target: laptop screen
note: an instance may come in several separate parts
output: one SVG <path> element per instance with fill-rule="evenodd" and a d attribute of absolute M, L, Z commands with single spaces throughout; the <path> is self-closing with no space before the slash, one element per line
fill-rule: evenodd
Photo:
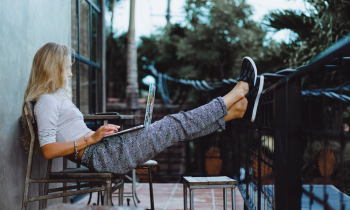
<path fill-rule="evenodd" d="M 145 127 L 151 124 L 152 116 L 153 112 L 154 98 L 155 98 L 156 86 L 153 84 L 152 83 L 149 87 L 149 92 L 147 100 L 147 104 L 146 108 L 145 117 L 144 125 Z"/>

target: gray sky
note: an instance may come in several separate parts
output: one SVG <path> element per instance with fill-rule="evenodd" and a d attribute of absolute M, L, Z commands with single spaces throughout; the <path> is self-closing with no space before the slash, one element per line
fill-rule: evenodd
<path fill-rule="evenodd" d="M 166 17 L 165 19 L 167 4 L 167 0 L 136 0 L 136 36 L 137 38 L 143 35 L 148 36 L 153 33 L 157 33 L 157 28 L 166 26 Z M 283 9 L 305 10 L 305 8 L 310 6 L 302 0 L 247 0 L 248 4 L 252 5 L 253 9 L 253 14 L 252 19 L 258 22 L 260 22 L 263 16 L 272 10 Z M 129 0 L 122 0 L 116 4 L 113 25 L 114 30 L 117 36 L 118 35 L 128 30 L 129 14 Z M 183 8 L 185 5 L 185 0 L 171 0 L 171 23 L 184 23 L 185 13 Z M 278 41 L 283 40 L 289 40 L 290 32 L 286 30 L 283 30 L 277 33 L 271 32 L 267 35 Z M 110 14 L 107 13 L 106 17 L 107 25 L 110 25 Z"/>

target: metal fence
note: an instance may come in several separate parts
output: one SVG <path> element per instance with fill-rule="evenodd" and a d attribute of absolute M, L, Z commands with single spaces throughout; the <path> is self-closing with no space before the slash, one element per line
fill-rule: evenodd
<path fill-rule="evenodd" d="M 234 154 L 232 158 L 234 173 L 234 177 L 238 180 L 240 190 L 245 200 L 246 208 L 251 209 L 350 209 L 350 198 L 346 195 L 350 193 L 350 137 L 349 133 L 350 117 L 350 56 L 350 41 L 348 37 L 339 41 L 316 58 L 308 65 L 299 67 L 295 70 L 286 70 L 273 74 L 265 74 L 266 81 L 274 84 L 264 89 L 260 102 L 257 118 L 253 124 L 237 120 L 230 123 L 232 140 L 234 144 Z"/>
<path fill-rule="evenodd" d="M 245 208 L 257 210 L 266 209 L 350 209 L 350 143 L 350 38 L 348 37 L 339 41 L 318 56 L 310 64 L 294 69 L 286 69 L 273 74 L 265 74 L 265 85 L 260 101 L 257 117 L 254 123 L 241 120 L 234 120 L 227 123 L 226 130 L 220 131 L 193 141 L 185 141 L 167 149 L 154 158 L 162 165 L 162 169 L 154 173 L 155 177 L 160 182 L 181 182 L 181 176 L 199 176 L 222 175 L 233 177 L 239 182 L 238 186 L 245 200 Z M 163 115 L 177 112 L 180 110 L 165 111 Z"/>

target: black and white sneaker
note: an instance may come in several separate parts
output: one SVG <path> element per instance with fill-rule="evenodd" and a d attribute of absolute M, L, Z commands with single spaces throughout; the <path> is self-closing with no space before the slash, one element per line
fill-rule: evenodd
<path fill-rule="evenodd" d="M 238 81 L 243 81 L 248 83 L 249 85 L 249 90 L 250 90 L 256 85 L 257 75 L 257 70 L 256 66 L 254 62 L 251 58 L 246 56 L 246 57 L 243 58 L 242 63 L 240 75 Z"/>
<path fill-rule="evenodd" d="M 249 120 L 252 122 L 254 122 L 256 115 L 259 102 L 260 96 L 262 92 L 264 83 L 264 76 L 259 76 L 261 77 L 258 77 L 256 85 L 251 89 L 248 90 L 250 91 L 246 94 L 245 98 L 246 97 L 248 101 L 247 109 L 243 117 L 243 119 Z"/>

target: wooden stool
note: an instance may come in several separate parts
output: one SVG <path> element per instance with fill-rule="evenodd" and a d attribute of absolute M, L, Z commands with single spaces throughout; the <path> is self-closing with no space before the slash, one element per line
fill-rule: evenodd
<path fill-rule="evenodd" d="M 225 176 L 215 177 L 193 177 L 187 176 L 189 177 L 183 177 L 184 202 L 184 209 L 187 210 L 187 188 L 191 189 L 190 190 L 190 210 L 194 210 L 194 204 L 193 197 L 194 195 L 193 190 L 196 189 L 210 189 L 223 188 L 224 202 L 224 209 L 227 210 L 227 189 L 225 188 L 231 188 L 232 210 L 236 210 L 235 193 L 236 181 L 233 179 L 229 178 Z"/>

